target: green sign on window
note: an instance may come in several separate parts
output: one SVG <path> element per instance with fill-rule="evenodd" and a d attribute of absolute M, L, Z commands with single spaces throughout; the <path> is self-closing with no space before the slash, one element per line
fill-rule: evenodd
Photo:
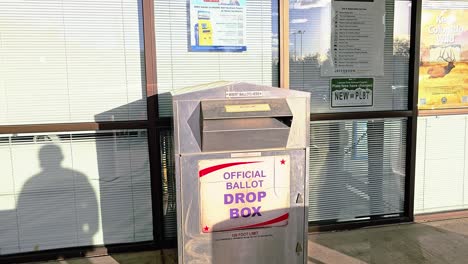
<path fill-rule="evenodd" d="M 331 81 L 331 108 L 348 107 L 366 107 L 373 106 L 373 102 L 374 78 L 332 78 Z"/>

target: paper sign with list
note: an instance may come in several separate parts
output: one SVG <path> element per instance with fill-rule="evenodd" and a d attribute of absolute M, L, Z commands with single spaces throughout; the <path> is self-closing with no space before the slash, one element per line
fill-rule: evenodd
<path fill-rule="evenodd" d="M 331 31 L 330 56 L 321 69 L 322 76 L 383 76 L 383 71 L 384 49 L 385 27 L 384 21 L 385 11 L 385 1 L 375 0 L 333 0 L 331 11 Z"/>

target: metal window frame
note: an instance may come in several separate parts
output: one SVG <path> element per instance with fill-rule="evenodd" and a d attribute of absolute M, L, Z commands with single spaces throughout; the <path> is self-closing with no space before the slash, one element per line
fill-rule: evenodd
<path fill-rule="evenodd" d="M 290 81 L 289 76 L 289 69 L 290 71 L 289 64 L 289 0 L 279 0 L 279 46 L 280 78 L 279 82 L 280 84 L 280 88 L 289 89 L 289 85 Z"/>
<path fill-rule="evenodd" d="M 49 250 L 41 252 L 23 253 L 0 256 L 0 263 L 15 263 L 29 261 L 48 260 L 66 257 L 94 256 L 112 253 L 154 249 L 173 248 L 177 245 L 176 240 L 164 238 L 163 231 L 164 221 L 163 210 L 161 164 L 160 129 L 172 126 L 171 118 L 159 117 L 159 111 L 157 85 L 156 50 L 155 39 L 156 41 L 154 18 L 154 0 L 142 0 L 144 49 L 147 101 L 147 120 L 139 121 L 70 123 L 51 124 L 17 125 L 0 126 L 0 134 L 11 134 L 41 132 L 56 132 L 93 130 L 98 131 L 120 129 L 147 129 L 150 164 L 150 172 L 152 193 L 153 235 L 153 241 L 141 243 L 135 243 L 115 245 L 107 245 L 99 247 L 81 247 L 66 249 Z M 377 218 L 366 221 L 360 221 L 341 223 L 322 223 L 309 225 L 309 232 L 332 230 L 349 229 L 384 224 L 410 222 L 414 220 L 414 193 L 416 146 L 416 134 L 418 111 L 417 107 L 418 89 L 418 78 L 421 14 L 421 1 L 411 0 L 412 5 L 411 14 L 411 31 L 408 100 L 408 110 L 402 111 L 385 111 L 311 114 L 310 121 L 408 117 L 407 132 L 405 197 L 404 213 L 395 217 Z M 280 88 L 289 88 L 289 0 L 279 0 L 280 53 Z"/>
<path fill-rule="evenodd" d="M 103 122 L 50 123 L 42 124 L 0 125 L 0 134 L 45 133 L 83 131 L 99 131 L 129 129 L 146 129 L 148 133 L 148 145 L 150 164 L 151 195 L 152 203 L 153 229 L 153 241 L 96 246 L 77 247 L 22 253 L 8 254 L 0 256 L 0 263 L 15 263 L 35 261 L 41 261 L 77 257 L 86 257 L 104 255 L 112 253 L 120 253 L 134 251 L 153 250 L 167 248 L 175 248 L 177 244 L 176 240 L 166 239 L 163 236 L 163 209 L 161 167 L 159 131 L 163 127 L 170 126 L 171 122 L 168 118 L 159 118 L 158 98 L 157 87 L 155 38 L 154 11 L 154 0 L 142 0 L 143 36 L 147 101 L 147 120 Z"/>
<path fill-rule="evenodd" d="M 409 68 L 408 83 L 408 110 L 400 111 L 384 111 L 362 112 L 311 114 L 310 121 L 364 119 L 398 118 L 407 117 L 406 152 L 405 168 L 406 176 L 405 180 L 404 207 L 404 212 L 398 215 L 389 217 L 383 216 L 376 216 L 364 221 L 351 221 L 342 223 L 334 222 L 318 222 L 309 224 L 309 232 L 324 231 L 352 229 L 385 224 L 407 223 L 414 221 L 414 206 L 416 147 L 418 108 L 417 110 L 419 76 L 420 40 L 421 15 L 422 1 L 415 0 L 411 0 L 410 50 Z"/>

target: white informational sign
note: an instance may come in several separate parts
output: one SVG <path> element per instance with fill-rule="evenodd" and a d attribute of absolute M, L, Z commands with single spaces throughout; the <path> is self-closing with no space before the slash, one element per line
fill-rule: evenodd
<path fill-rule="evenodd" d="M 382 76 L 384 73 L 384 49 L 385 27 L 384 21 L 385 13 L 385 1 L 381 0 L 332 0 L 331 17 L 331 37 L 329 58 L 322 64 L 321 71 L 322 76 Z"/>
<path fill-rule="evenodd" d="M 374 88 L 374 78 L 332 78 L 330 82 L 331 100 L 331 108 L 346 107 L 368 107 L 373 106 Z"/>
<path fill-rule="evenodd" d="M 289 217 L 290 199 L 290 159 L 289 155 L 276 156 L 206 160 L 199 161 L 200 205 L 201 209 L 200 228 L 201 232 L 206 233 L 215 232 L 287 225 Z"/>
<path fill-rule="evenodd" d="M 235 52 L 246 51 L 246 0 L 190 0 L 190 51 L 208 51 Z"/>
<path fill-rule="evenodd" d="M 226 91 L 225 93 L 225 97 L 228 98 L 236 98 L 253 97 L 261 97 L 264 95 L 263 91 L 244 91 L 238 92 Z"/>

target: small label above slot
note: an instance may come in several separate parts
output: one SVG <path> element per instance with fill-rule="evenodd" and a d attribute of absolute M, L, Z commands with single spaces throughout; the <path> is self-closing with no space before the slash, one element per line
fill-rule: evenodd
<path fill-rule="evenodd" d="M 240 105 L 225 105 L 225 108 L 226 112 L 230 113 L 249 112 L 266 112 L 271 111 L 271 109 L 269 104 L 244 104 Z"/>
<path fill-rule="evenodd" d="M 261 97 L 264 95 L 263 91 L 236 91 L 238 92 L 230 91 L 226 91 L 225 96 L 227 98 L 232 98 L 251 97 Z"/>

